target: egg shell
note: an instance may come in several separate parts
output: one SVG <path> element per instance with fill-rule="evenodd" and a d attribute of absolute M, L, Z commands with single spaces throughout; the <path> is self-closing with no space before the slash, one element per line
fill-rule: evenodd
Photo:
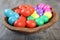
<path fill-rule="evenodd" d="M 20 14 L 24 16 L 25 17 L 27 17 L 31 15 L 32 14 L 30 10 L 28 9 L 22 9 Z"/>
<path fill-rule="evenodd" d="M 42 19 L 40 19 L 40 17 L 36 19 L 35 20 L 36 24 L 39 26 L 45 25 L 44 24 L 44 20 Z"/>
<path fill-rule="evenodd" d="M 8 23 L 12 25 L 14 24 L 14 22 L 18 19 L 13 16 L 12 16 L 8 18 Z"/>
<path fill-rule="evenodd" d="M 26 18 L 25 17 L 21 15 L 17 21 L 15 21 L 14 26 L 20 28 L 24 28 L 26 24 Z"/>
<path fill-rule="evenodd" d="M 36 18 L 40 17 L 39 16 L 36 11 L 34 11 L 31 16 L 36 19 Z"/>
<path fill-rule="evenodd" d="M 18 20 L 17 19 L 14 23 L 14 26 L 18 28 L 25 28 L 26 22 Z"/>
<path fill-rule="evenodd" d="M 4 13 L 6 17 L 10 17 L 14 15 L 13 11 L 10 9 L 5 9 Z"/>
<path fill-rule="evenodd" d="M 14 11 L 19 14 L 21 13 L 21 9 L 15 9 Z"/>
<path fill-rule="evenodd" d="M 48 4 L 44 6 L 43 10 L 50 9 L 51 8 L 50 5 L 48 5 Z"/>
<path fill-rule="evenodd" d="M 47 9 L 43 12 L 48 12 L 48 11 L 52 12 L 52 10 L 51 9 Z"/>
<path fill-rule="evenodd" d="M 42 19 L 43 19 L 45 23 L 49 21 L 49 18 L 46 16 L 44 15 L 39 18 Z"/>
<path fill-rule="evenodd" d="M 40 3 L 38 6 L 39 9 L 43 9 L 45 5 L 44 3 Z"/>
<path fill-rule="evenodd" d="M 42 9 L 38 9 L 36 10 L 39 16 L 42 16 L 43 14 L 43 10 Z"/>
<path fill-rule="evenodd" d="M 32 16 L 28 16 L 30 17 L 27 17 L 27 20 L 35 20 Z"/>
<path fill-rule="evenodd" d="M 52 17 L 52 13 L 48 11 L 49 12 L 45 12 L 44 15 L 48 17 L 50 19 Z"/>
<path fill-rule="evenodd" d="M 29 28 L 35 28 L 36 26 L 36 22 L 33 20 L 27 20 L 26 22 L 26 26 Z"/>
<path fill-rule="evenodd" d="M 26 17 L 25 17 L 22 15 L 21 15 L 18 20 L 21 21 L 26 22 Z"/>
<path fill-rule="evenodd" d="M 15 14 L 13 16 L 18 19 L 20 17 L 19 14 L 15 13 L 17 12 L 12 12 Z"/>

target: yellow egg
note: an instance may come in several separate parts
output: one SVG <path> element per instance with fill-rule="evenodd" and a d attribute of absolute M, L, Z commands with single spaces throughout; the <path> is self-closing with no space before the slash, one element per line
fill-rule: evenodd
<path fill-rule="evenodd" d="M 44 15 L 48 17 L 50 19 L 52 17 L 52 13 L 50 12 L 45 12 Z"/>
<path fill-rule="evenodd" d="M 36 11 L 34 11 L 31 16 L 36 19 L 36 18 L 40 17 L 39 16 Z"/>

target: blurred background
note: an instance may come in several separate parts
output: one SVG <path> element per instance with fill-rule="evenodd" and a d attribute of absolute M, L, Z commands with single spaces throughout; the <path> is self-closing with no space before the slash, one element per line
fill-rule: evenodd
<path fill-rule="evenodd" d="M 0 0 L 0 40 L 60 40 L 60 0 Z M 4 10 L 9 8 L 10 9 L 14 8 L 15 7 L 20 5 L 21 4 L 27 4 L 36 5 L 40 3 L 43 3 L 51 5 L 57 13 L 58 15 L 59 13 L 59 18 L 58 22 L 57 22 L 51 27 L 43 31 L 32 34 L 28 34 L 26 35 L 19 33 L 14 32 L 9 30 L 6 28 L 5 27 L 2 22 L 4 21 L 2 20 L 4 17 Z"/>

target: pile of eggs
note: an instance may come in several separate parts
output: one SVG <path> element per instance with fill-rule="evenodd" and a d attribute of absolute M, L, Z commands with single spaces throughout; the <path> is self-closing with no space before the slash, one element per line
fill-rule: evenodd
<path fill-rule="evenodd" d="M 22 28 L 26 28 L 24 27 L 31 28 L 35 28 L 37 26 L 42 26 L 49 21 L 52 17 L 52 10 L 50 6 L 51 5 L 46 4 L 48 5 L 42 3 L 41 4 L 33 6 L 29 5 L 20 5 L 18 8 L 14 9 L 14 11 L 10 9 L 5 9 L 4 13 L 8 20 L 8 22 L 9 24 L 15 26 L 13 27 Z"/>

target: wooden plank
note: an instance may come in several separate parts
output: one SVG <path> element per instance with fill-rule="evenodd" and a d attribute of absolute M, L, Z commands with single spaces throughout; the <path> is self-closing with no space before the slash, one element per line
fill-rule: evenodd
<path fill-rule="evenodd" d="M 52 35 L 50 29 L 45 29 L 47 30 L 42 31 L 42 33 L 41 33 L 44 39 L 45 40 L 55 40 L 54 36 Z M 40 35 L 40 34 L 39 33 L 39 35 Z"/>
<path fill-rule="evenodd" d="M 5 34 L 2 37 L 0 37 L 0 40 L 24 40 L 24 35 L 17 33 L 11 31 L 7 29 L 5 29 L 5 31 L 3 32 Z M 5 33 L 4 32 L 5 32 Z"/>
<path fill-rule="evenodd" d="M 60 40 L 60 28 L 58 24 L 58 23 L 53 27 L 55 28 L 51 29 L 51 31 L 56 40 Z"/>
<path fill-rule="evenodd" d="M 60 31 L 58 30 L 52 30 L 52 32 L 56 40 L 60 40 Z"/>

